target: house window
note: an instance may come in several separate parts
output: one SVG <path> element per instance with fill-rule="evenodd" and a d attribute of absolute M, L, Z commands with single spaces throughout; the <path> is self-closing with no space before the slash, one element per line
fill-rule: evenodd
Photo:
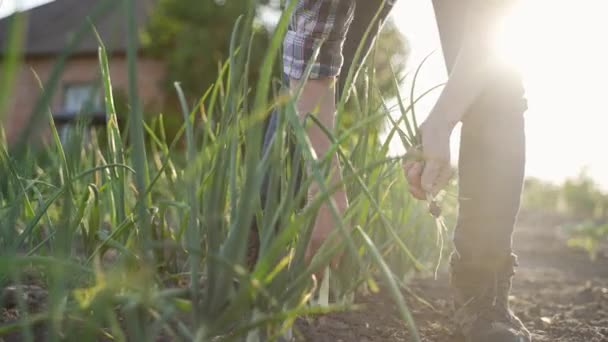
<path fill-rule="evenodd" d="M 86 109 L 93 111 L 101 110 L 101 97 L 97 87 L 91 83 L 80 83 L 76 84 L 69 84 L 65 87 L 64 94 L 64 101 L 63 110 L 67 113 L 75 115 Z"/>
<path fill-rule="evenodd" d="M 93 117 L 103 109 L 102 104 L 101 93 L 98 88 L 92 83 L 73 83 L 65 85 L 63 96 L 63 107 L 60 111 L 55 113 L 55 119 L 58 123 L 58 129 L 62 143 L 68 142 L 70 136 L 74 130 L 79 115 Z M 83 135 L 83 139 L 88 140 L 88 129 L 83 132 L 79 132 Z"/>

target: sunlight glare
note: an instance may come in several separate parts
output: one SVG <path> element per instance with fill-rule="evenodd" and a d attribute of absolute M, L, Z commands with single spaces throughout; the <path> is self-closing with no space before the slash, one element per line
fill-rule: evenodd
<path fill-rule="evenodd" d="M 608 32 L 604 31 L 601 22 L 605 20 L 600 15 L 607 6 L 601 2 L 589 0 L 577 1 L 521 0 L 504 21 L 496 42 L 499 53 L 503 58 L 516 65 L 525 74 L 535 74 L 539 68 L 543 71 L 551 70 L 553 77 L 556 70 L 570 69 L 574 67 L 580 72 L 596 65 L 601 61 L 598 46 L 599 41 L 604 41 Z"/>
<path fill-rule="evenodd" d="M 496 41 L 497 52 L 504 60 L 518 68 L 524 77 L 530 109 L 527 115 L 528 151 L 529 156 L 528 169 L 530 175 L 557 181 L 577 173 L 582 167 L 589 166 L 594 177 L 608 187 L 608 160 L 603 149 L 607 146 L 608 106 L 605 100 L 607 94 L 604 85 L 608 79 L 608 51 L 604 43 L 608 38 L 608 25 L 605 19 L 608 3 L 594 0 L 551 0 L 521 0 L 504 22 Z"/>

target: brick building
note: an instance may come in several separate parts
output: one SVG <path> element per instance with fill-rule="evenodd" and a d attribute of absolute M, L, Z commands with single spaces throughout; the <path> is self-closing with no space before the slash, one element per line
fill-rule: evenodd
<path fill-rule="evenodd" d="M 44 83 L 48 79 L 58 57 L 65 49 L 71 36 L 85 23 L 100 0 L 57 0 L 32 9 L 27 12 L 28 21 L 24 44 L 24 60 L 13 85 L 4 124 L 5 130 L 9 143 L 15 140 L 27 123 L 41 91 L 35 73 Z M 103 104 L 99 82 L 100 78 L 100 69 L 98 59 L 98 42 L 92 30 L 88 29 L 84 38 L 69 58 L 62 73 L 59 85 L 55 92 L 51 105 L 51 111 L 55 117 L 67 118 L 79 115 L 91 115 L 103 113 Z M 104 41 L 109 53 L 112 83 L 115 91 L 127 93 L 128 85 L 126 52 L 127 44 L 127 33 L 124 12 L 119 2 L 118 6 L 110 13 L 92 22 Z M 155 108 L 163 105 L 164 95 L 161 83 L 164 77 L 164 66 L 160 61 L 145 57 L 140 52 L 138 63 L 138 90 L 144 108 Z M 154 0 L 136 0 L 137 22 L 140 28 L 145 23 Z M 4 58 L 8 38 L 7 34 L 11 17 L 0 19 L 0 60 Z M 85 103 L 88 110 L 84 112 Z"/>

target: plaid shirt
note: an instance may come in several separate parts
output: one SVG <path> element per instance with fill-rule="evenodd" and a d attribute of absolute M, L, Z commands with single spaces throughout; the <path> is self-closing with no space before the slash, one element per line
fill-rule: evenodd
<path fill-rule="evenodd" d="M 283 63 L 285 75 L 293 79 L 301 79 L 304 75 L 307 66 L 312 61 L 309 78 L 314 79 L 337 76 L 340 72 L 344 59 L 342 52 L 342 47 L 349 27 L 354 17 L 356 1 L 383 1 L 381 0 L 287 0 L 291 1 L 297 1 L 296 8 L 291 20 L 284 42 Z M 515 1 L 511 0 L 437 0 L 441 1 L 459 1 L 473 9 L 480 10 L 497 9 Z M 379 20 L 384 20 L 397 0 L 386 0 L 385 7 Z M 317 57 L 313 62 L 312 57 L 317 49 L 320 49 Z"/>
<path fill-rule="evenodd" d="M 316 50 L 322 45 L 315 61 L 313 61 L 309 78 L 316 79 L 324 77 L 332 77 L 338 75 L 343 64 L 342 47 L 350 24 L 353 20 L 356 0 L 292 0 L 298 2 L 290 23 L 288 31 L 283 44 L 284 50 L 283 59 L 284 73 L 292 79 L 301 79 Z M 387 10 L 391 7 L 396 0 L 387 0 Z M 383 1 L 381 0 L 363 0 L 367 1 Z"/>

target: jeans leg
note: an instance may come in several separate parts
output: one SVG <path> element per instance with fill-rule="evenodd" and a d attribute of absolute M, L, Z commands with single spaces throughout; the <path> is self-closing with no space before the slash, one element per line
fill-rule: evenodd
<path fill-rule="evenodd" d="M 497 75 L 490 85 L 471 108 L 470 112 L 463 121 L 460 150 L 459 169 L 459 213 L 454 238 L 455 248 L 461 259 L 494 262 L 500 262 L 511 255 L 512 245 L 512 234 L 519 208 L 525 168 L 525 150 L 524 113 L 527 108 L 522 82 L 518 75 L 510 71 L 506 71 L 501 75 Z"/>
<path fill-rule="evenodd" d="M 278 113 L 274 110 L 268 121 L 266 128 L 262 150 L 262 157 L 265 157 L 267 153 L 269 153 L 273 139 L 278 132 Z M 270 174 L 268 171 L 264 177 L 261 190 L 261 199 L 262 209 L 264 209 L 269 194 L 270 180 Z M 303 159 L 295 163 L 292 162 L 292 166 L 299 170 L 294 170 L 293 176 L 296 177 L 295 191 L 298 192 L 302 182 L 303 172 Z M 296 151 L 296 145 L 293 141 L 293 137 L 288 137 L 287 142 L 290 156 L 294 156 Z M 280 189 L 276 190 L 280 193 Z"/>
<path fill-rule="evenodd" d="M 454 238 L 454 243 L 457 255 L 466 261 L 482 261 L 490 263 L 498 263 L 511 257 L 512 242 L 511 238 L 519 207 L 525 167 L 525 150 L 524 113 L 527 108 L 522 81 L 517 72 L 505 69 L 495 73 L 485 90 L 471 107 L 462 122 L 459 167 L 459 212 Z M 436 17 L 447 68 L 450 72 L 458 55 L 468 16 L 470 1 L 433 0 Z M 480 18 L 490 24 L 498 20 L 499 12 L 487 12 L 497 18 Z M 484 25 L 475 25 L 484 30 Z"/>
<path fill-rule="evenodd" d="M 273 139 L 277 133 L 278 127 L 278 116 L 279 114 L 275 108 L 271 114 L 266 125 L 264 136 L 263 144 L 261 153 L 263 158 L 269 153 Z M 264 209 L 268 195 L 270 183 L 270 175 L 268 171 L 263 180 L 261 191 L 261 201 L 262 209 Z M 283 84 L 286 88 L 288 86 L 290 81 L 287 75 L 283 74 Z M 288 141 L 291 155 L 293 155 L 295 146 L 291 141 Z M 299 184 L 301 181 L 301 173 L 297 173 L 297 188 L 299 188 Z"/>

